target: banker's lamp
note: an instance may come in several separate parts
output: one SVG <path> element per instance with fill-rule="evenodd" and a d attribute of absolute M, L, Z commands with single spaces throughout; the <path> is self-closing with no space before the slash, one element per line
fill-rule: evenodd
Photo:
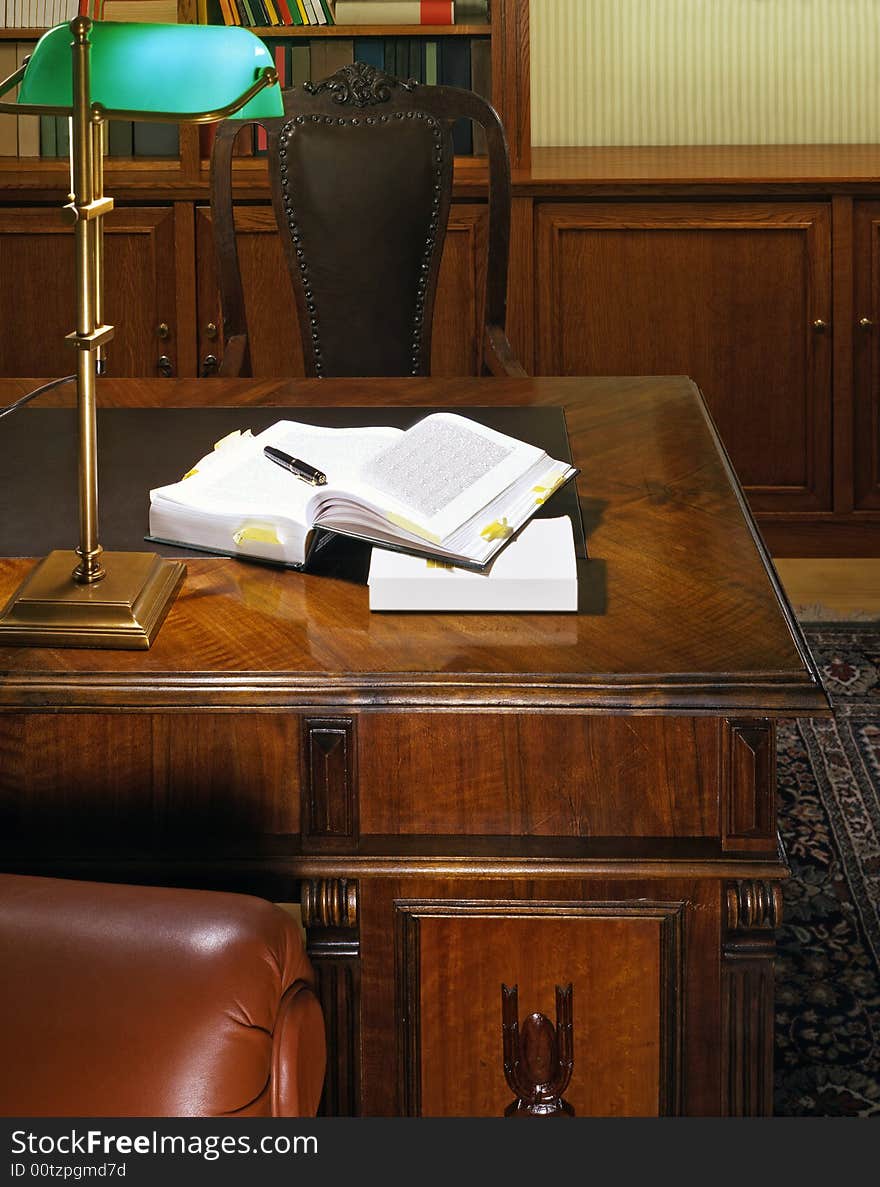
<path fill-rule="evenodd" d="M 46 31 L 23 66 L 0 85 L 0 98 L 19 84 L 16 103 L 0 102 L 0 111 L 20 115 L 72 115 L 70 200 L 64 209 L 75 224 L 77 327 L 67 338 L 77 350 L 76 378 L 78 411 L 80 542 L 76 551 L 54 551 L 38 564 L 0 615 L 0 644 L 129 648 L 149 648 L 185 574 L 185 565 L 147 552 L 103 552 L 98 540 L 96 429 L 96 376 L 103 371 L 104 348 L 113 336 L 113 326 L 104 323 L 102 223 L 114 202 L 103 194 L 102 126 L 108 119 L 206 123 L 235 115 L 242 120 L 283 114 L 277 75 L 268 49 L 254 34 L 241 27 L 100 22 L 81 17 Z"/>

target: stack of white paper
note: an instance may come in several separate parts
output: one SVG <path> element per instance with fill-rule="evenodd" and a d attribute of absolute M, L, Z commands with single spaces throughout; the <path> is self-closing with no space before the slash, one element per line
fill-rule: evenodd
<path fill-rule="evenodd" d="M 577 609 L 577 573 L 571 520 L 567 517 L 553 519 L 533 520 L 498 556 L 486 573 L 443 566 L 424 558 L 373 548 L 368 584 L 371 610 L 476 611 L 573 611 Z"/>

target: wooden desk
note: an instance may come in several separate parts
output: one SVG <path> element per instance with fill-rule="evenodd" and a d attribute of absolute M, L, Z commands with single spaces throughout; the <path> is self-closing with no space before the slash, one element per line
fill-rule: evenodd
<path fill-rule="evenodd" d="M 828 711 L 818 681 L 695 387 L 675 377 L 623 379 L 324 381 L 101 381 L 100 400 L 118 404 L 563 404 L 566 412 L 592 559 L 583 576 L 589 596 L 579 615 L 370 615 L 364 587 L 211 558 L 191 561 L 185 585 L 151 652 L 0 650 L 0 843 L 4 868 L 247 889 L 302 905 L 327 1017 L 333 1064 L 326 1097 L 329 1111 L 377 1114 L 500 1114 L 511 1098 L 502 1074 L 500 986 L 519 983 L 520 1011 L 554 1014 L 554 985 L 574 984 L 575 1070 L 567 1096 L 579 1114 L 766 1113 L 771 1109 L 773 933 L 786 866 L 777 849 L 774 810 L 775 718 Z M 0 598 L 9 595 L 29 568 L 23 559 L 0 560 Z M 25 381 L 5 381 L 0 402 L 27 388 Z"/>

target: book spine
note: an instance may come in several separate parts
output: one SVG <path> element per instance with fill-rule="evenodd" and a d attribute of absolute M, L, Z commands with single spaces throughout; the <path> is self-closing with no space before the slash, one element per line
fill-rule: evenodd
<path fill-rule="evenodd" d="M 40 156 L 47 158 L 53 158 L 58 156 L 56 116 L 40 116 Z"/>
<path fill-rule="evenodd" d="M 311 52 L 309 44 L 295 44 L 291 47 L 290 82 L 292 86 L 301 86 L 311 78 Z"/>
<path fill-rule="evenodd" d="M 14 157 L 18 155 L 18 139 L 17 116 L 10 114 L 2 114 L 0 118 L 0 156 Z M 0 79 L 5 79 L 14 73 L 18 67 L 14 42 L 1 42 L 0 47 Z M 4 97 L 6 101 L 15 102 L 17 88 Z"/>
<path fill-rule="evenodd" d="M 309 23 L 305 8 L 304 0 L 295 0 L 297 12 L 299 19 L 296 23 L 301 26 L 308 25 Z"/>
<path fill-rule="evenodd" d="M 362 37 L 354 39 L 354 56 L 355 60 L 372 66 L 382 71 L 385 65 L 384 56 L 384 44 L 381 38 Z"/>
<path fill-rule="evenodd" d="M 438 43 L 432 39 L 425 42 L 425 83 L 428 85 L 437 85 L 439 76 L 438 71 Z"/>
<path fill-rule="evenodd" d="M 133 131 L 133 147 L 134 155 L 140 157 L 176 157 L 179 152 L 179 134 L 177 125 L 164 123 L 135 121 Z"/>
<path fill-rule="evenodd" d="M 28 116 L 17 116 L 17 153 L 20 158 L 39 157 L 40 153 L 40 132 L 39 117 L 34 115 Z M 33 46 L 26 42 L 15 42 L 16 67 L 21 66 L 28 55 L 32 52 Z"/>
<path fill-rule="evenodd" d="M 466 89 L 470 88 L 471 78 L 470 46 L 465 38 L 444 38 L 440 84 Z M 472 128 L 470 120 L 457 120 L 453 127 L 453 140 L 455 155 L 470 155 L 473 151 Z"/>
<path fill-rule="evenodd" d="M 284 26 L 290 26 L 294 23 L 287 0 L 276 0 L 276 6 L 278 10 L 279 16 Z"/>
<path fill-rule="evenodd" d="M 130 157 L 134 155 L 133 139 L 134 135 L 134 126 L 132 121 L 110 120 L 109 124 L 108 139 L 108 154 L 113 157 Z"/>
<path fill-rule="evenodd" d="M 335 24 L 335 20 L 334 13 L 329 0 L 319 0 L 326 16 L 326 23 L 331 26 Z"/>
<path fill-rule="evenodd" d="M 340 25 L 353 24 L 454 25 L 454 0 L 337 0 L 335 11 L 335 22 Z"/>

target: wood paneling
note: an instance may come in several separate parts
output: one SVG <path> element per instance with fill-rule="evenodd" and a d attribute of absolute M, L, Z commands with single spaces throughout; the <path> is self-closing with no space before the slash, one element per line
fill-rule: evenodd
<path fill-rule="evenodd" d="M 565 1095 L 580 1116 L 614 1113 L 716 1115 L 720 1112 L 719 994 L 719 896 L 716 886 L 671 879 L 605 882 L 545 879 L 538 874 L 525 881 L 374 879 L 361 887 L 362 996 L 362 1065 L 365 1115 L 429 1114 L 500 1116 L 510 1100 L 502 1064 L 501 983 L 519 985 L 520 1015 L 537 1010 L 554 1018 L 554 985 L 573 982 L 575 1073 Z M 388 1026 L 398 1017 L 397 1068 L 389 1065 Z M 606 1029 L 617 1036 L 613 1049 L 603 1043 Z"/>
<path fill-rule="evenodd" d="M 854 236 L 854 276 L 855 304 L 852 336 L 854 347 L 854 392 L 852 428 L 855 508 L 880 510 L 880 202 L 860 202 L 855 205 Z M 880 539 L 880 524 L 876 530 Z"/>
<path fill-rule="evenodd" d="M 113 841 L 128 854 L 153 845 L 173 848 L 198 838 L 206 851 L 214 841 L 249 840 L 257 847 L 265 836 L 295 834 L 299 831 L 299 738 L 296 719 L 279 716 L 176 714 L 54 716 L 32 715 L 0 717 L 0 815 L 5 846 L 41 836 L 44 849 L 63 852 L 72 841 L 89 848 Z"/>
<path fill-rule="evenodd" d="M 273 213 L 270 207 L 240 205 L 235 209 L 236 232 L 250 335 L 252 364 L 254 376 L 303 376 L 304 366 L 293 293 Z M 441 266 L 435 309 L 432 349 L 432 373 L 438 375 L 479 375 L 488 228 L 488 213 L 485 204 L 456 204 L 452 207 Z M 196 240 L 198 279 L 198 329 L 200 370 L 208 354 L 222 357 L 222 334 L 211 338 L 209 324 L 222 328 L 209 209 L 201 206 L 197 211 Z"/>
<path fill-rule="evenodd" d="M 687 373 L 701 387 L 754 510 L 804 510 L 831 507 L 831 331 L 816 332 L 815 320 L 830 326 L 830 212 L 821 204 L 649 204 L 540 205 L 537 212 L 538 294 L 538 373 L 547 374 Z"/>
<path fill-rule="evenodd" d="M 394 903 L 399 938 L 396 976 L 401 997 L 401 1111 L 404 1115 L 501 1117 L 510 1099 L 501 1056 L 500 984 L 518 985 L 522 1015 L 538 1011 L 553 1018 L 555 985 L 573 984 L 574 1073 L 565 1095 L 578 1116 L 655 1116 L 678 1112 L 681 1017 L 681 955 L 683 903 L 590 903 L 401 901 Z"/>
<path fill-rule="evenodd" d="M 454 715 L 410 714 L 388 718 L 365 715 L 360 725 L 361 825 L 364 834 L 408 834 L 425 831 L 441 834 L 496 834 L 560 836 L 713 836 L 718 830 L 717 723 L 713 720 L 686 718 L 581 718 L 559 715 L 533 717 L 489 715 L 476 716 L 465 733 Z M 426 764 L 425 738 L 430 739 L 430 761 Z"/>
<path fill-rule="evenodd" d="M 52 378 L 75 370 L 74 352 L 64 337 L 75 329 L 76 309 L 73 230 L 57 208 L 1 209 L 0 214 L 0 274 L 5 278 L 0 287 L 0 321 L 6 329 L 0 341 L 0 375 L 29 375 Z M 158 359 L 164 353 L 177 365 L 178 335 L 175 278 L 175 230 L 173 208 L 116 208 L 105 219 L 105 319 L 117 329 L 107 351 L 109 375 L 159 376 Z M 168 324 L 170 337 L 160 340 L 158 326 Z"/>

